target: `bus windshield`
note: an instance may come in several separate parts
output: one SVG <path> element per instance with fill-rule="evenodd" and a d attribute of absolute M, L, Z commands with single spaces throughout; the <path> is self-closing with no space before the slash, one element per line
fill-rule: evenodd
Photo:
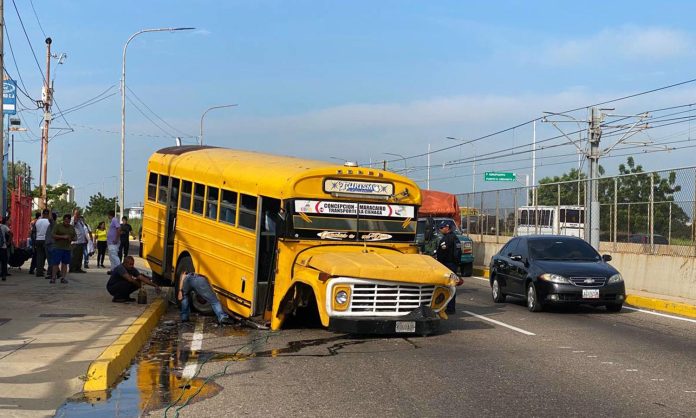
<path fill-rule="evenodd" d="M 295 200 L 291 206 L 291 220 L 286 237 L 291 238 L 326 240 L 357 241 L 415 242 L 417 223 L 413 218 L 415 211 L 415 206 L 380 203 L 307 200 Z"/>

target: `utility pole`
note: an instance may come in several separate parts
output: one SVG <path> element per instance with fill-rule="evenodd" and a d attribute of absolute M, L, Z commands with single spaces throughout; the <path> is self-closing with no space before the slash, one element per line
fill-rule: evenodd
<path fill-rule="evenodd" d="M 590 110 L 588 133 L 590 145 L 590 152 L 588 157 L 590 161 L 589 172 L 589 177 L 587 197 L 589 201 L 587 217 L 589 221 L 585 231 L 588 232 L 589 242 L 595 249 L 599 250 L 600 214 L 600 205 L 598 199 L 599 158 L 600 154 L 599 144 L 602 132 L 601 129 L 601 124 L 603 116 L 600 110 L 594 106 Z"/>
<path fill-rule="evenodd" d="M 41 200 L 38 206 L 42 209 L 47 208 L 47 170 L 48 148 L 49 126 L 51 120 L 50 105 L 51 107 L 52 94 L 50 86 L 50 60 L 51 56 L 50 49 L 52 41 L 50 37 L 45 40 L 47 48 L 47 56 L 46 63 L 47 67 L 46 72 L 46 76 L 42 93 L 42 97 L 44 106 L 44 125 L 42 130 L 42 134 L 41 187 Z"/>
<path fill-rule="evenodd" d="M 2 101 L 0 104 L 0 109 L 3 109 L 0 113 L 0 121 L 4 121 L 4 81 L 5 77 L 4 66 L 4 32 L 5 28 L 4 19 L 4 5 L 3 0 L 0 0 L 0 70 L 2 74 L 0 86 L 0 97 Z M 0 150 L 4 150 L 4 145 L 3 130 L 0 123 Z M 5 207 L 4 190 L 0 194 L 0 209 Z M 0 168 L 4 165 L 4 152 L 0 152 Z M 0 170 L 0 185 L 3 185 L 5 180 L 3 177 L 2 168 Z M 6 213 L 3 209 L 2 217 L 4 217 Z"/>

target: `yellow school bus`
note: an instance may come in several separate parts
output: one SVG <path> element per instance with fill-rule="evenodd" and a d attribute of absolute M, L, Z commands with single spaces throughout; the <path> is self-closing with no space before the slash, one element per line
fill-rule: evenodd
<path fill-rule="evenodd" d="M 240 316 L 267 323 L 276 331 L 291 315 L 316 314 L 323 326 L 338 331 L 361 333 L 412 333 L 427 335 L 438 329 L 446 304 L 453 295 L 459 278 L 431 257 L 419 255 L 415 242 L 417 212 L 421 199 L 420 189 L 411 180 L 390 172 L 369 168 L 336 165 L 325 162 L 206 146 L 178 146 L 158 150 L 149 158 L 142 231 L 142 253 L 155 275 L 170 280 L 176 287 L 181 270 L 195 271 L 208 277 L 223 306 Z M 192 297 L 194 308 L 204 312 L 209 309 L 201 298 Z"/>

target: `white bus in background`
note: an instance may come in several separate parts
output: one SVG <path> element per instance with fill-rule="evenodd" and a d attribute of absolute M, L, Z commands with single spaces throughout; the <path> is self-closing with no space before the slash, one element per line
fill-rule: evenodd
<path fill-rule="evenodd" d="M 585 220 L 585 208 L 582 206 L 543 206 L 524 206 L 517 209 L 517 221 L 516 236 L 531 235 L 549 235 L 551 234 L 573 236 L 584 238 Z"/>

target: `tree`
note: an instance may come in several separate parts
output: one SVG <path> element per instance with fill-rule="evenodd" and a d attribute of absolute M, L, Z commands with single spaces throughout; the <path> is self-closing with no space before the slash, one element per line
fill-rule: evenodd
<path fill-rule="evenodd" d="M 584 205 L 584 198 L 587 176 L 577 169 L 572 169 L 567 173 L 565 173 L 560 176 L 546 177 L 540 180 L 537 190 L 537 203 L 540 205 L 550 205 L 554 206 L 559 204 L 558 194 L 560 188 L 560 205 Z M 600 175 L 605 171 L 600 165 Z M 532 202 L 532 192 L 530 189 L 530 202 Z M 561 185 L 552 183 L 562 183 Z"/>
<path fill-rule="evenodd" d="M 31 188 L 30 185 L 30 181 L 31 167 L 25 162 L 21 161 L 17 161 L 16 163 L 9 162 L 8 167 L 8 173 L 7 186 L 9 190 L 16 190 L 16 179 L 19 175 L 23 181 L 23 189 L 25 193 L 29 194 Z"/>
<path fill-rule="evenodd" d="M 97 215 L 99 216 L 108 214 L 109 210 L 113 210 L 118 211 L 118 208 L 116 204 L 116 197 L 108 198 L 99 193 L 95 195 L 90 196 L 88 204 L 85 209 L 85 215 Z"/>
<path fill-rule="evenodd" d="M 72 214 L 74 209 L 79 208 L 75 202 L 69 202 L 63 199 L 59 199 L 52 201 L 50 206 L 54 212 L 56 212 L 59 218 L 63 215 L 68 214 Z"/>

